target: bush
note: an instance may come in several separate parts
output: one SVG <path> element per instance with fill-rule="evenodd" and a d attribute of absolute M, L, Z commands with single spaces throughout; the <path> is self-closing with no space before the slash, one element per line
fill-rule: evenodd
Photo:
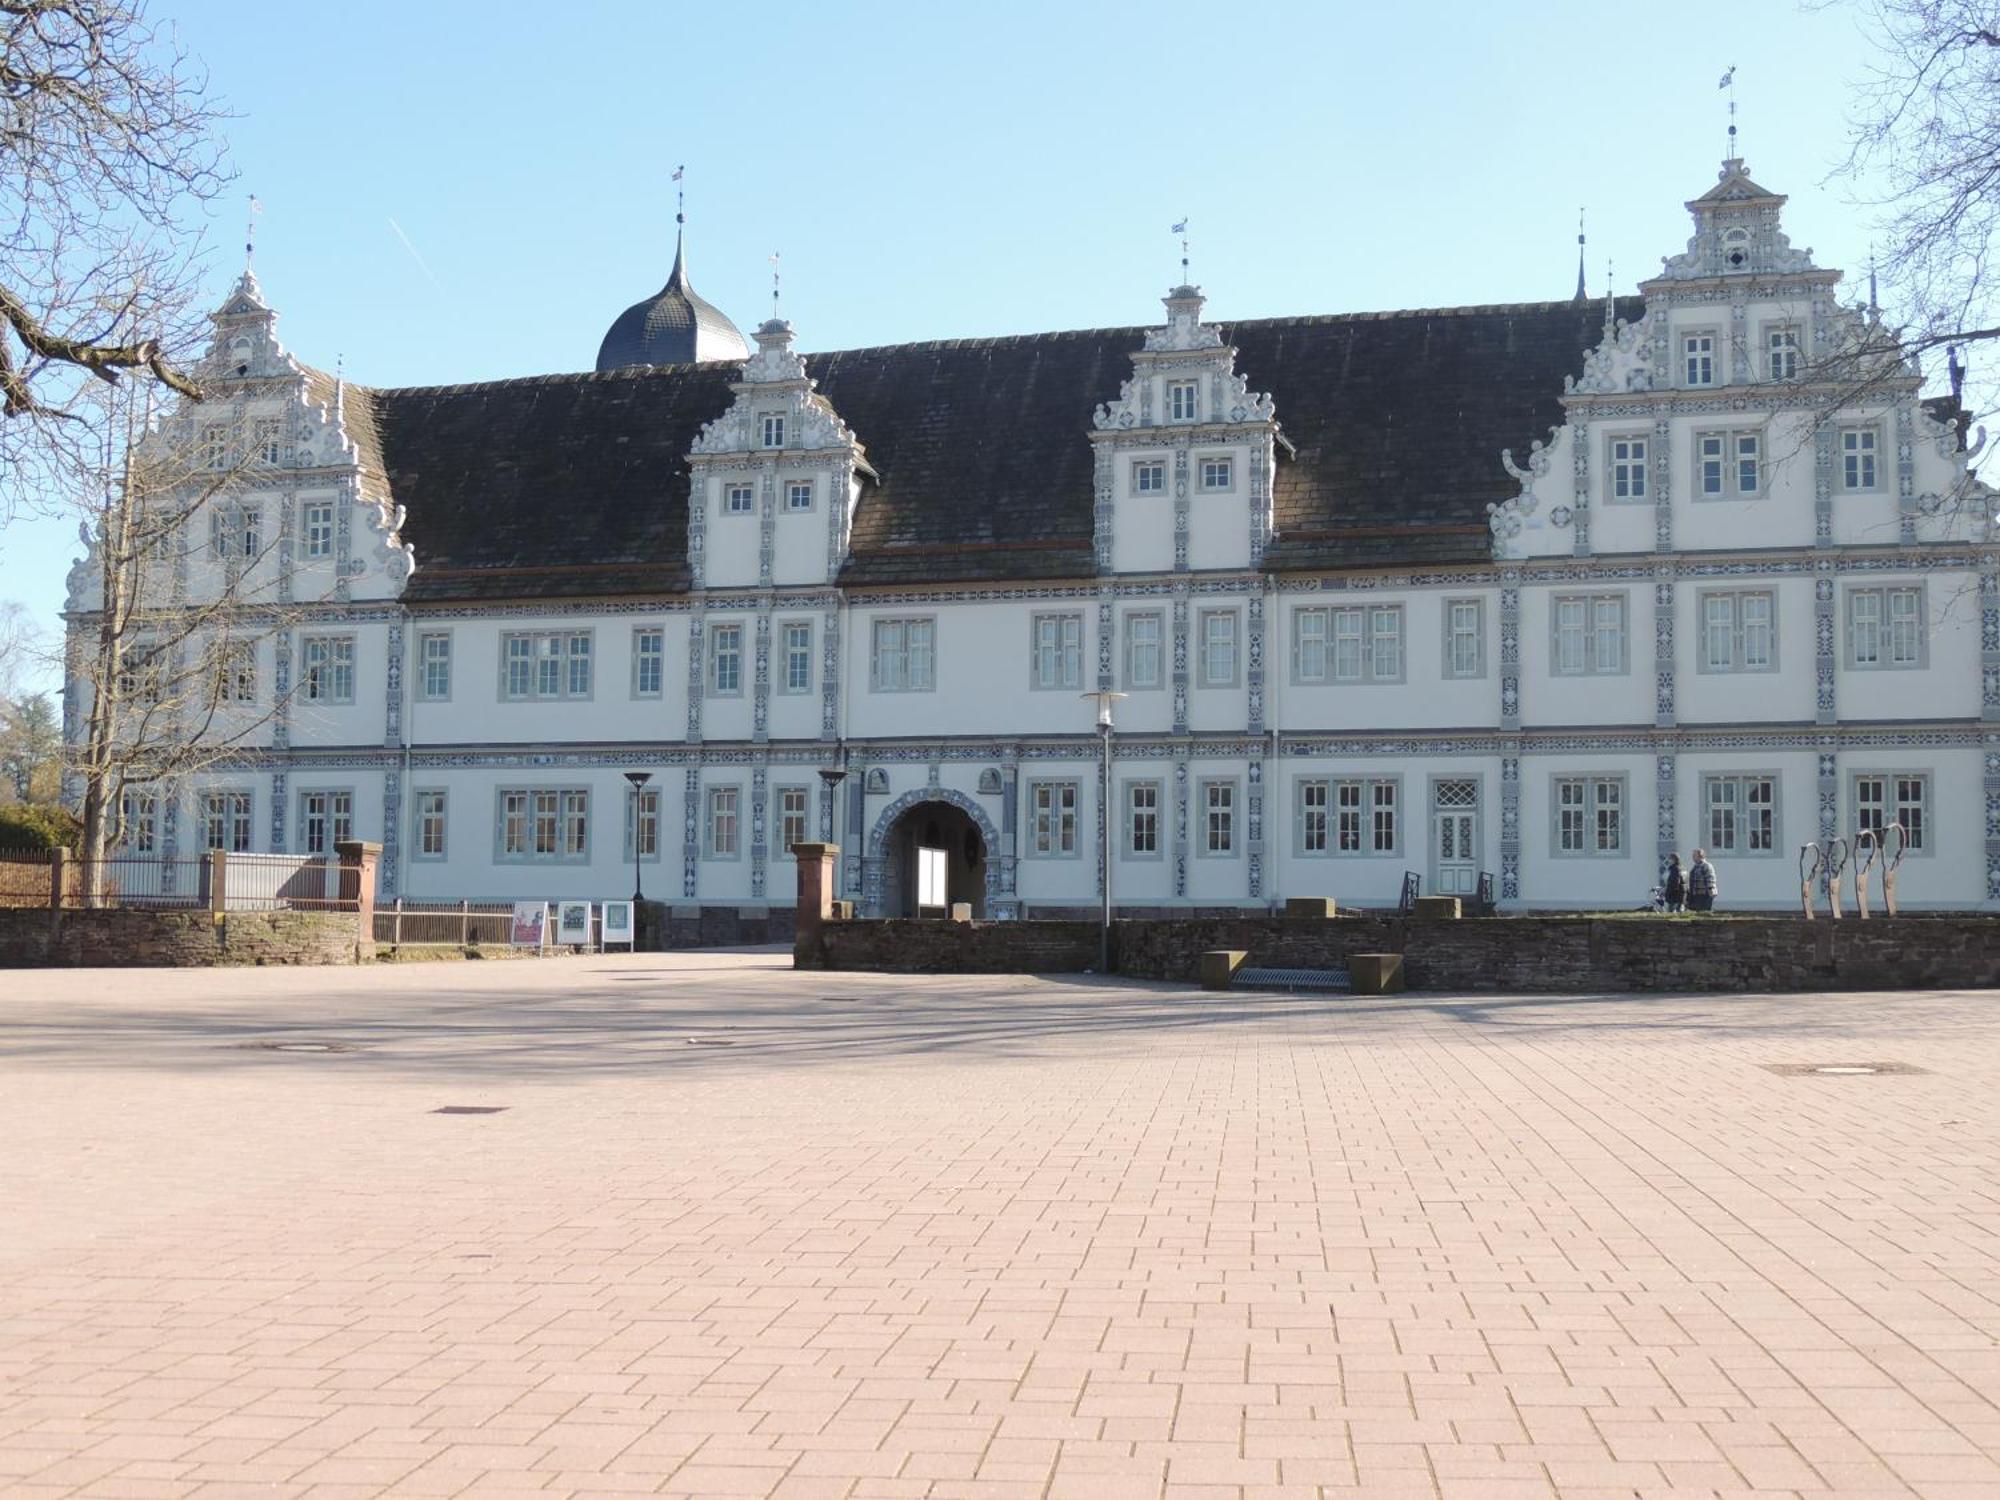
<path fill-rule="evenodd" d="M 58 847 L 75 848 L 80 840 L 80 822 L 69 811 L 56 804 L 15 804 L 0 808 L 0 849 L 44 851 Z"/>

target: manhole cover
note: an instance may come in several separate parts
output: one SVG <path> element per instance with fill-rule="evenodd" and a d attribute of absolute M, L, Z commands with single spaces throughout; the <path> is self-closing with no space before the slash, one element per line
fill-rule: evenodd
<path fill-rule="evenodd" d="M 431 1113 L 443 1115 L 489 1115 L 504 1112 L 509 1106 L 474 1106 L 452 1105 L 436 1108 Z"/>
<path fill-rule="evenodd" d="M 1844 1062 L 1808 1064 L 1765 1064 L 1766 1069 L 1781 1076 L 1806 1077 L 1812 1076 L 1835 1077 L 1857 1077 L 1891 1075 L 1900 1076 L 1921 1075 L 1927 1071 L 1907 1064 L 1891 1062 Z"/>
<path fill-rule="evenodd" d="M 237 1044 L 240 1049 L 296 1053 L 347 1053 L 356 1050 L 352 1044 L 329 1041 L 287 1040 L 281 1041 L 263 1040 Z"/>

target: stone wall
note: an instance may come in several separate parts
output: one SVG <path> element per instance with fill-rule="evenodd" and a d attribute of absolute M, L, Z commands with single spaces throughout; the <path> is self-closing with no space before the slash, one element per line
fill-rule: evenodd
<path fill-rule="evenodd" d="M 87 967 L 348 964 L 357 961 L 358 924 L 355 913 L 282 911 L 229 913 L 220 923 L 205 909 L 110 908 L 63 911 L 59 920 L 48 910 L 0 909 L 0 966 L 83 966 Z"/>
<path fill-rule="evenodd" d="M 958 923 L 910 919 L 867 919 L 829 922 L 820 928 L 820 967 L 835 970 L 976 973 L 1066 973 L 1095 968 L 1099 954 L 1099 927 L 1095 921 L 1022 921 Z"/>

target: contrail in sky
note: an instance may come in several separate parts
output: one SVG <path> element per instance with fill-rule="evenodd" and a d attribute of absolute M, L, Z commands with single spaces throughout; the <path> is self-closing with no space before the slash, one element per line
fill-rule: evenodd
<path fill-rule="evenodd" d="M 387 222 L 398 238 L 427 278 L 442 292 L 442 286 L 408 236 L 394 217 L 390 216 Z"/>

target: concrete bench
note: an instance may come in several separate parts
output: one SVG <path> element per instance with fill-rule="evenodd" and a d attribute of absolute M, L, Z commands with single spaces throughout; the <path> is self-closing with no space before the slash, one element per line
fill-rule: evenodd
<path fill-rule="evenodd" d="M 1238 972 L 1243 966 L 1248 956 L 1245 950 L 1210 950 L 1202 953 L 1199 962 L 1199 981 L 1204 990 L 1223 991 L 1231 988 Z"/>
<path fill-rule="evenodd" d="M 1385 994 L 1402 992 L 1405 988 L 1403 955 L 1399 953 L 1356 953 L 1347 959 L 1352 992 L 1356 994 Z"/>

